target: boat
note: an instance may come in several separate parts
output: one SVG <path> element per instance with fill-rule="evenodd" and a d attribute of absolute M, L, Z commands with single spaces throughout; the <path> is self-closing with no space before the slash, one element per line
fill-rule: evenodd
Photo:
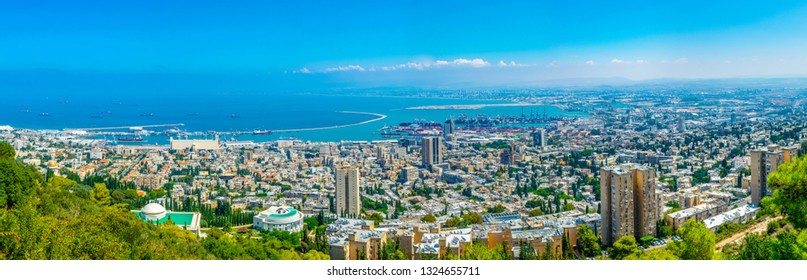
<path fill-rule="evenodd" d="M 39 113 L 39 116 L 44 117 L 48 117 L 49 115 L 49 113 Z"/>
<path fill-rule="evenodd" d="M 142 117 L 152 117 L 155 115 L 152 113 L 144 113 L 139 115 Z"/>
<path fill-rule="evenodd" d="M 121 136 L 123 137 L 118 137 L 117 140 L 121 142 L 142 142 L 143 140 L 143 138 L 138 136 Z"/>
<path fill-rule="evenodd" d="M 231 114 L 230 117 L 231 118 L 240 118 L 240 116 L 235 114 Z"/>
<path fill-rule="evenodd" d="M 256 130 L 251 134 L 256 135 L 267 135 L 271 134 L 271 131 L 269 130 Z"/>
<path fill-rule="evenodd" d="M 27 110 L 19 110 L 19 113 L 28 113 L 31 111 Z"/>

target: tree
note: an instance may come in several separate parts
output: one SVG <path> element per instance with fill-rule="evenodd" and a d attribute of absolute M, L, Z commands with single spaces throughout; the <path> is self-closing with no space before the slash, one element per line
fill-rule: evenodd
<path fill-rule="evenodd" d="M 381 224 L 384 220 L 383 216 L 382 216 L 377 212 L 375 212 L 369 216 L 368 215 L 368 219 L 374 221 L 375 225 L 377 226 Z"/>
<path fill-rule="evenodd" d="M 463 222 L 469 224 L 480 224 L 483 222 L 483 218 L 480 214 L 476 213 L 470 213 L 462 215 Z"/>
<path fill-rule="evenodd" d="M 326 254 L 320 252 L 316 250 L 310 250 L 301 256 L 302 260 L 330 260 L 330 256 Z"/>
<path fill-rule="evenodd" d="M 668 246 L 671 252 L 672 252 L 680 258 L 686 260 L 711 260 L 714 254 L 716 237 L 703 223 L 695 219 L 690 219 L 680 228 L 678 230 L 678 235 L 682 237 L 682 241 L 675 241 L 669 244 Z"/>
<path fill-rule="evenodd" d="M 462 225 L 462 220 L 460 217 L 456 216 L 452 216 L 446 221 L 445 226 L 448 227 L 458 227 Z"/>
<path fill-rule="evenodd" d="M 612 247 L 609 251 L 609 255 L 611 259 L 620 260 L 624 258 L 629 255 L 634 254 L 640 251 L 637 244 L 634 236 L 630 235 L 625 235 L 615 242 Z"/>
<path fill-rule="evenodd" d="M 488 208 L 487 211 L 490 213 L 501 213 L 507 210 L 503 205 L 499 204 L 498 204 L 493 207 Z"/>
<path fill-rule="evenodd" d="M 8 153 L 6 150 L 4 158 L 0 158 L 0 209 L 4 208 L 7 209 L 11 208 L 18 204 L 21 204 L 28 200 L 35 190 L 40 186 L 42 179 L 41 175 L 31 167 L 27 167 L 8 158 Z"/>
<path fill-rule="evenodd" d="M 769 237 L 758 234 L 748 233 L 745 238 L 744 242 L 738 254 L 738 259 L 743 260 L 767 260 L 771 259 L 771 256 L 769 248 Z"/>
<path fill-rule="evenodd" d="M 800 229 L 807 228 L 807 175 L 807 157 L 800 157 L 795 159 L 791 162 L 780 165 L 777 169 L 768 179 L 768 185 L 773 191 L 775 205 L 787 216 L 786 218 L 795 228 Z"/>
<path fill-rule="evenodd" d="M 668 250 L 666 249 L 657 249 L 649 252 L 639 251 L 633 254 L 626 256 L 623 260 L 680 260 L 677 256 Z"/>
<path fill-rule="evenodd" d="M 92 197 L 95 202 L 102 206 L 109 206 L 111 202 L 111 197 L 109 192 L 104 183 L 96 183 L 92 192 Z"/>
<path fill-rule="evenodd" d="M 693 173 L 692 180 L 692 184 L 709 183 L 710 179 L 708 175 L 708 170 L 704 168 L 700 168 Z"/>
<path fill-rule="evenodd" d="M 600 254 L 600 245 L 597 237 L 594 232 L 585 225 L 582 225 L 578 231 L 578 247 L 583 255 L 588 257 L 592 257 L 596 256 Z"/>
<path fill-rule="evenodd" d="M 570 211 L 575 209 L 575 206 L 574 205 L 570 203 L 567 203 L 563 205 L 563 209 L 561 210 L 566 211 Z"/>
<path fill-rule="evenodd" d="M 0 160 L 14 160 L 16 156 L 16 152 L 15 150 L 9 143 L 5 142 L 0 142 Z"/>
<path fill-rule="evenodd" d="M 435 216 L 431 214 L 427 214 L 421 218 L 421 222 L 427 223 L 431 223 L 436 222 L 436 218 Z"/>
<path fill-rule="evenodd" d="M 530 211 L 529 214 L 530 217 L 534 217 L 544 215 L 544 212 L 539 208 L 535 208 Z"/>

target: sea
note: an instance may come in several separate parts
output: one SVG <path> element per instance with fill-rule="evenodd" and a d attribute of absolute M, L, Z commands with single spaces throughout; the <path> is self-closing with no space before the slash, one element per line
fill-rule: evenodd
<path fill-rule="evenodd" d="M 384 127 L 417 120 L 443 122 L 450 117 L 486 115 L 496 116 L 546 113 L 549 117 L 587 117 L 586 113 L 565 111 L 553 106 L 530 105 L 506 107 L 493 106 L 474 109 L 441 109 L 411 110 L 406 108 L 426 106 L 488 104 L 505 104 L 513 102 L 497 100 L 478 100 L 389 96 L 335 95 L 309 93 L 299 94 L 219 94 L 175 95 L 120 95 L 76 97 L 64 96 L 55 98 L 43 96 L 13 96 L 0 103 L 0 125 L 9 125 L 15 128 L 40 129 L 76 129 L 110 127 L 128 127 L 171 124 L 184 124 L 180 126 L 167 126 L 147 129 L 158 132 L 174 128 L 183 132 L 248 132 L 237 136 L 225 134 L 223 140 L 251 141 L 260 142 L 282 139 L 299 139 L 305 141 L 378 140 L 383 138 L 379 131 Z M 359 123 L 378 118 L 374 115 L 345 113 L 341 111 L 365 112 L 386 115 L 385 119 L 360 125 L 321 130 L 251 135 L 254 130 L 278 130 L 325 127 Z M 168 144 L 168 136 L 146 136 L 143 144 Z M 191 139 L 202 139 L 214 136 L 193 135 Z"/>

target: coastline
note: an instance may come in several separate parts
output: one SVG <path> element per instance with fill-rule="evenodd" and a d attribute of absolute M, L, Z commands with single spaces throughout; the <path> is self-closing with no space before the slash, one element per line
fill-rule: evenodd
<path fill-rule="evenodd" d="M 368 112 L 344 111 L 336 111 L 337 113 L 352 114 L 369 115 L 376 116 L 376 118 L 356 123 L 341 125 L 328 126 L 324 127 L 304 128 L 292 129 L 274 130 L 270 130 L 274 133 L 301 132 L 304 131 L 312 131 L 321 130 L 336 129 L 341 128 L 361 125 L 370 123 L 382 120 L 387 118 L 389 116 L 381 114 Z"/>
<path fill-rule="evenodd" d="M 514 103 L 512 104 L 468 104 L 440 105 L 418 106 L 405 108 L 405 110 L 476 110 L 488 107 L 528 107 L 547 106 L 551 106 L 555 107 L 559 109 L 565 109 L 557 105 L 538 104 L 530 103 Z"/>

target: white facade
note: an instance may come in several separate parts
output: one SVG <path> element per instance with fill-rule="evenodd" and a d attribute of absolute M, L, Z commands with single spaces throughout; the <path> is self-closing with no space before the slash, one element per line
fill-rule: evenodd
<path fill-rule="evenodd" d="M 147 221 L 158 221 L 166 216 L 167 211 L 166 210 L 162 205 L 155 203 L 149 203 L 141 209 L 141 213 L 145 215 Z"/>
<path fill-rule="evenodd" d="M 200 150 L 217 150 L 220 148 L 220 144 L 218 136 L 213 140 L 182 140 L 170 138 L 170 144 L 172 150 L 183 150 L 187 149 Z"/>
<path fill-rule="evenodd" d="M 266 210 L 261 212 L 253 218 L 253 228 L 263 231 L 272 231 L 276 230 L 294 232 L 302 231 L 303 215 L 293 208 L 286 206 L 273 206 Z"/>

